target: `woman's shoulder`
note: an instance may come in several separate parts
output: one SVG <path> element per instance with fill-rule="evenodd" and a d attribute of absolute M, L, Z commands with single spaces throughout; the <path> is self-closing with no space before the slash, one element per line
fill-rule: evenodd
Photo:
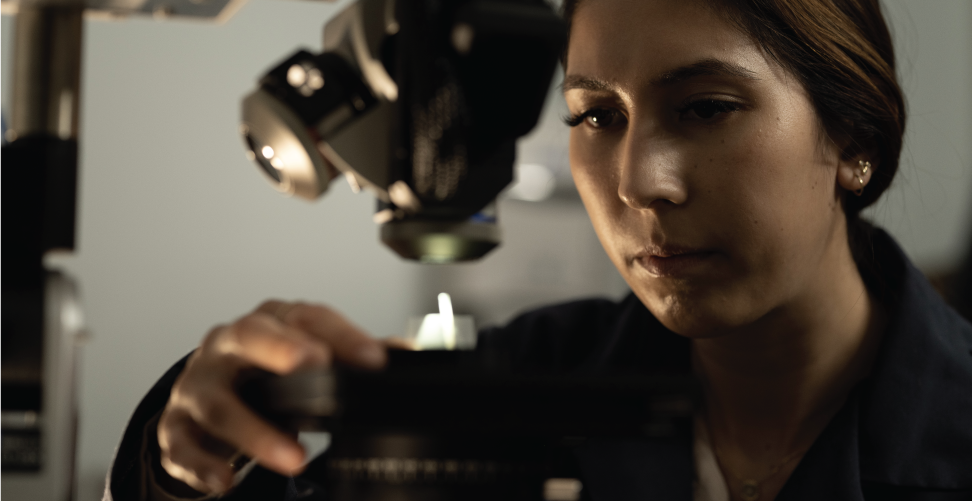
<path fill-rule="evenodd" d="M 861 419 L 862 474 L 872 480 L 902 485 L 972 488 L 972 363 L 972 325 L 948 306 L 890 236 L 880 230 L 875 236 L 875 248 L 880 268 L 886 271 L 889 285 L 888 324 L 875 365 L 865 386 Z"/>
<path fill-rule="evenodd" d="M 900 356 L 912 355 L 945 356 L 972 371 L 972 325 L 949 305 L 927 280 L 925 276 L 910 260 L 893 238 L 883 230 L 875 229 L 872 237 L 875 271 L 881 274 L 881 283 L 885 290 L 877 291 L 887 311 L 887 329 L 883 343 L 885 356 L 896 356 L 893 347 L 902 344 L 924 343 L 928 345 L 918 352 L 902 350 Z"/>

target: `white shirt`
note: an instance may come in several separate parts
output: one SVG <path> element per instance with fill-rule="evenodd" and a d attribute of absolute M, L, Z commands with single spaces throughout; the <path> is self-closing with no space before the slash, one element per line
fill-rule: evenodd
<path fill-rule="evenodd" d="M 693 485 L 693 501 L 730 501 L 727 483 L 720 469 L 711 444 L 707 429 L 702 418 L 697 415 L 694 421 L 694 442 L 693 446 L 695 466 L 695 479 Z"/>

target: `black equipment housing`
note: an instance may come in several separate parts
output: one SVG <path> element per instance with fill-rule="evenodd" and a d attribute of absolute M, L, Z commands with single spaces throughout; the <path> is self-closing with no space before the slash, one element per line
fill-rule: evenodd
<path fill-rule="evenodd" d="M 691 439 L 692 417 L 700 395 L 697 381 L 689 375 L 574 374 L 513 370 L 495 354 L 479 351 L 390 351 L 388 367 L 377 373 L 347 368 L 302 372 L 282 377 L 259 371 L 240 382 L 240 395 L 255 410 L 288 431 L 330 431 L 333 439 L 327 454 L 328 499 L 345 501 L 438 500 L 504 500 L 541 501 L 544 482 L 551 478 L 580 477 L 571 451 L 591 439 L 625 439 L 665 442 Z"/>

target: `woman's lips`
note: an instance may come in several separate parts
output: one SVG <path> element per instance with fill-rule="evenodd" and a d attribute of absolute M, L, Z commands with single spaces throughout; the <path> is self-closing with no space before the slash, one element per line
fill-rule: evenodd
<path fill-rule="evenodd" d="M 706 263 L 715 253 L 708 251 L 674 251 L 676 252 L 640 253 L 635 257 L 635 261 L 650 274 L 659 277 L 678 277 L 687 275 Z"/>

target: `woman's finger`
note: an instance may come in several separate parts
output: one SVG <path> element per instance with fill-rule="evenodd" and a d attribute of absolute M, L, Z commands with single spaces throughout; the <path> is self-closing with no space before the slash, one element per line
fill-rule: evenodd
<path fill-rule="evenodd" d="M 337 359 L 366 368 L 379 368 L 385 365 L 387 357 L 385 346 L 379 341 L 370 337 L 366 333 L 336 312 L 323 306 L 298 303 L 286 311 L 283 322 L 320 339 L 327 343 Z"/>
<path fill-rule="evenodd" d="M 194 386 L 197 390 L 187 394 L 173 395 L 173 404 L 186 410 L 193 420 L 202 430 L 216 438 L 236 448 L 265 467 L 286 475 L 295 473 L 302 467 L 305 456 L 303 448 L 294 438 L 283 432 L 257 415 L 232 392 L 224 389 L 224 384 L 207 387 Z"/>
<path fill-rule="evenodd" d="M 215 337 L 213 344 L 217 352 L 236 356 L 252 365 L 280 374 L 287 373 L 301 366 L 329 364 L 331 359 L 331 352 L 328 346 L 313 336 L 296 328 L 287 325 L 269 315 L 259 312 L 245 316 L 233 324 L 221 330 Z"/>
<path fill-rule="evenodd" d="M 203 447 L 204 432 L 192 420 L 188 413 L 182 410 L 175 409 L 164 411 L 157 428 L 158 439 L 161 455 L 161 465 L 170 476 L 187 484 L 195 490 L 205 493 L 220 493 L 226 491 L 231 485 L 233 471 L 227 459 Z"/>
<path fill-rule="evenodd" d="M 383 338 L 381 341 L 387 349 L 392 349 L 410 351 L 415 351 L 417 348 L 414 340 L 401 337 L 392 336 L 392 337 Z"/>

